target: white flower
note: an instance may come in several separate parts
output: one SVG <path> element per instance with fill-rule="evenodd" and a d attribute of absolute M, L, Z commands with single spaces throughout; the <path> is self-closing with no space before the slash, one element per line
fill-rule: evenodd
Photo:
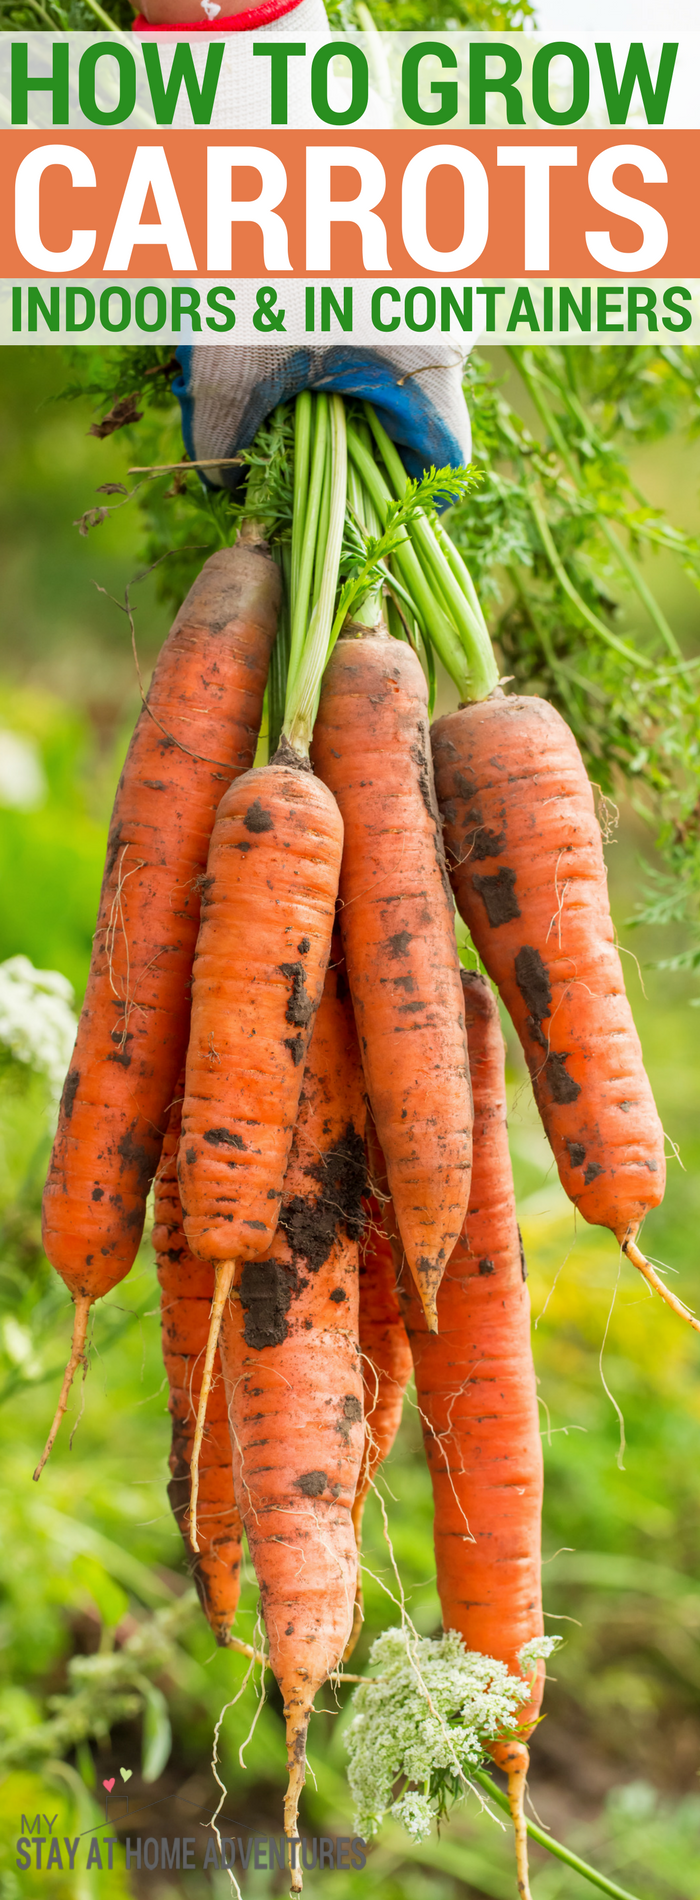
<path fill-rule="evenodd" d="M 31 811 L 42 805 L 47 793 L 47 783 L 38 749 L 32 740 L 0 727 L 0 806 L 25 811 Z"/>
<path fill-rule="evenodd" d="M 346 1739 L 349 1756 L 348 1778 L 357 1806 L 356 1830 L 366 1840 L 376 1833 L 387 1811 L 420 1840 L 440 1810 L 441 1789 L 468 1778 L 470 1770 L 481 1765 L 488 1741 L 517 1731 L 520 1711 L 530 1696 L 530 1684 L 494 1658 L 467 1651 L 460 1634 L 451 1630 L 438 1639 L 420 1638 L 399 1627 L 385 1632 L 372 1644 L 371 1673 L 379 1679 L 360 1684 L 353 1697 L 355 1712 Z M 392 1806 L 393 1789 L 399 1779 L 419 1786 L 403 1788 Z"/>
<path fill-rule="evenodd" d="M 14 1059 L 46 1075 L 54 1102 L 58 1101 L 74 1047 L 77 1023 L 72 1007 L 74 993 L 71 983 L 59 972 L 37 970 L 26 956 L 18 955 L 0 964 L 0 1043 Z"/>
<path fill-rule="evenodd" d="M 536 1666 L 538 1661 L 542 1659 L 546 1660 L 560 1645 L 563 1639 L 558 1635 L 543 1635 L 531 1639 L 522 1645 L 518 1653 L 518 1659 L 524 1674 L 530 1677 Z"/>
<path fill-rule="evenodd" d="M 412 1839 L 419 1842 L 429 1837 L 434 1816 L 434 1809 L 429 1797 L 412 1790 L 407 1790 L 392 1807 L 391 1818 L 400 1822 Z"/>

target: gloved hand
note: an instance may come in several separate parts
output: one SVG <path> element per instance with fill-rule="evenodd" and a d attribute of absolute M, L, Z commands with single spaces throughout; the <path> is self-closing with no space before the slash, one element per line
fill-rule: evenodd
<path fill-rule="evenodd" d="M 471 459 L 471 431 L 461 383 L 466 350 L 457 343 L 373 344 L 294 345 L 281 338 L 253 346 L 235 343 L 183 344 L 175 351 L 182 370 L 173 387 L 181 403 L 184 443 L 191 460 L 229 459 L 249 445 L 264 419 L 280 401 L 291 400 L 305 387 L 370 399 L 388 433 L 395 440 L 410 473 L 420 475 L 426 467 L 460 466 Z M 133 29 L 142 32 L 166 28 L 191 33 L 255 31 L 256 36 L 327 36 L 329 30 L 323 0 L 266 0 L 246 10 L 235 0 L 210 0 L 143 0 L 146 17 L 139 15 Z M 245 101 L 248 125 L 265 124 L 269 106 L 268 61 L 254 60 L 253 95 Z M 211 125 L 224 128 L 236 122 L 227 88 L 232 83 L 223 73 Z M 212 483 L 235 487 L 240 472 L 232 468 L 206 472 Z M 301 283 L 288 283 L 290 301 L 302 294 Z M 290 96 L 296 77 L 296 62 L 290 61 Z"/>
<path fill-rule="evenodd" d="M 462 389 L 463 352 L 455 346 L 405 345 L 366 347 L 348 345 L 317 347 L 285 345 L 281 342 L 255 346 L 218 344 L 181 346 L 176 352 L 182 373 L 173 386 L 181 404 L 185 448 L 192 461 L 232 456 L 249 445 L 261 423 L 277 404 L 308 388 L 370 399 L 390 437 L 396 441 L 409 473 L 420 475 L 425 467 L 459 466 L 470 461 L 471 437 L 468 412 Z M 236 470 L 222 470 L 219 478 L 225 486 L 236 486 Z"/>

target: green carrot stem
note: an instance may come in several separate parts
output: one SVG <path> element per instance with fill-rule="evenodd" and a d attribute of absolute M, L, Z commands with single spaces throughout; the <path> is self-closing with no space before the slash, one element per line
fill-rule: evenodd
<path fill-rule="evenodd" d="M 308 495 L 312 420 L 312 398 L 309 391 L 304 391 L 296 398 L 295 411 L 294 467 L 291 578 L 291 606 L 294 610 L 299 587 L 301 560 Z"/>
<path fill-rule="evenodd" d="M 526 1820 L 527 1835 L 565 1864 L 615 1900 L 638 1900 L 638 1898 L 596 1870 L 530 1820 Z M 511 1815 L 507 1796 L 497 1787 L 489 1773 L 483 1770 L 470 1770 L 470 1776 L 505 1813 Z"/>
<path fill-rule="evenodd" d="M 361 531 L 376 538 L 381 531 L 375 510 L 355 466 L 351 463 L 348 469 L 348 504 Z M 350 610 L 353 620 L 368 627 L 374 627 L 382 621 L 382 582 L 373 579 L 367 591 L 354 597 Z"/>
<path fill-rule="evenodd" d="M 457 686 L 461 698 L 469 697 L 471 684 L 470 669 L 454 629 L 435 600 L 432 587 L 412 546 L 405 528 L 398 530 L 393 556 L 414 601 L 418 615 L 444 666 Z M 376 463 L 358 438 L 353 428 L 348 425 L 348 452 L 359 471 L 377 510 L 381 524 L 385 526 L 393 498 Z M 476 697 L 486 697 L 479 692 Z"/>
<path fill-rule="evenodd" d="M 479 621 L 485 634 L 488 636 L 488 628 L 473 580 L 467 565 L 441 521 L 437 518 L 433 525 L 433 531 L 440 547 L 453 573 L 459 582 L 471 606 L 475 616 Z"/>
<path fill-rule="evenodd" d="M 490 677 L 489 692 L 498 682 L 498 674 L 483 616 L 475 613 L 442 550 L 432 526 L 425 515 L 417 515 L 415 522 L 415 539 L 423 555 L 434 571 L 440 578 L 441 590 L 467 652 L 474 648 L 479 655 L 481 670 Z"/>
<path fill-rule="evenodd" d="M 353 505 L 366 534 L 378 537 L 381 532 L 381 523 L 372 499 L 356 468 L 352 464 L 349 469 L 349 490 L 355 498 Z M 355 428 L 360 440 L 367 438 L 365 445 L 371 453 L 371 434 L 363 425 L 355 423 Z"/>
<path fill-rule="evenodd" d="M 393 568 L 390 563 L 381 563 L 386 566 L 387 576 L 387 584 L 391 590 L 404 605 L 413 619 L 420 628 L 419 616 L 413 599 L 409 591 L 398 578 L 394 570 L 396 561 L 392 555 Z M 423 629 L 420 629 L 423 638 Z"/>
<path fill-rule="evenodd" d="M 428 564 L 447 610 L 456 627 L 462 644 L 471 663 L 472 689 L 467 696 L 473 699 L 488 697 L 498 683 L 498 671 L 486 625 L 470 576 L 467 590 L 460 575 L 455 572 L 427 516 L 420 510 L 411 524 L 409 532 L 411 541 L 420 552 L 421 559 Z M 384 429 L 369 402 L 363 402 L 364 411 L 388 472 L 397 499 L 403 499 L 408 482 L 408 477 L 396 447 Z"/>
<path fill-rule="evenodd" d="M 410 645 L 406 625 L 396 603 L 396 599 L 392 590 L 386 594 L 386 618 L 391 636 Z"/>
<path fill-rule="evenodd" d="M 283 733 L 294 750 L 303 758 L 307 757 L 316 714 L 322 677 L 327 662 L 337 589 L 347 497 L 347 447 L 345 407 L 342 399 L 334 394 L 330 399 L 320 396 L 316 403 L 326 405 L 328 447 L 331 469 L 330 506 L 323 572 L 319 594 L 312 613 L 305 644 L 294 676 L 289 675 Z M 312 510 L 310 501 L 306 522 Z"/>
<path fill-rule="evenodd" d="M 331 486 L 332 477 L 331 468 L 331 457 L 327 452 L 325 462 L 318 522 L 311 603 L 312 611 L 319 598 L 322 584 L 329 527 Z"/>
<path fill-rule="evenodd" d="M 368 401 L 363 401 L 363 408 L 368 424 L 382 456 L 396 500 L 402 499 L 409 479 L 396 447 L 381 423 L 373 407 Z"/>
<path fill-rule="evenodd" d="M 415 529 L 422 563 L 429 573 L 445 611 L 452 620 L 457 622 L 457 629 L 461 631 L 460 622 L 468 625 L 470 635 L 482 638 L 482 627 L 470 610 L 464 616 L 461 609 L 467 605 L 460 588 L 456 589 L 459 596 L 460 605 L 455 612 L 454 588 L 452 584 L 454 577 L 448 569 L 446 559 L 429 524 L 421 518 L 411 523 L 409 534 Z M 428 528 L 428 535 L 423 534 L 424 526 Z"/>
<path fill-rule="evenodd" d="M 283 543 L 273 550 L 274 556 L 281 568 L 283 583 L 277 632 L 271 655 L 268 683 L 268 757 L 272 758 L 278 746 L 283 722 L 288 669 L 290 630 L 289 612 L 291 561 L 291 551 L 288 543 Z"/>
<path fill-rule="evenodd" d="M 365 491 L 358 472 L 353 463 L 350 463 L 348 469 L 348 506 L 352 511 L 361 527 L 366 529 L 365 508 Z"/>
<path fill-rule="evenodd" d="M 288 691 L 295 680 L 304 649 L 307 632 L 314 562 L 328 441 L 328 396 L 321 394 L 315 398 L 315 427 L 305 519 L 300 531 L 301 541 L 298 584 L 292 608 L 292 615 Z"/>

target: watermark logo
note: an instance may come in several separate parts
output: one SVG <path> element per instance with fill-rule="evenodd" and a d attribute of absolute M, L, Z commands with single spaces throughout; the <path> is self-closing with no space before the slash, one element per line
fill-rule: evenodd
<path fill-rule="evenodd" d="M 367 1846 L 361 1837 L 299 1836 L 294 1839 L 252 1832 L 231 1817 L 219 1814 L 215 1831 L 212 1827 L 213 1816 L 198 1806 L 171 1795 L 152 1801 L 135 1803 L 130 1814 L 127 1784 L 133 1771 L 120 1769 L 125 1807 L 118 1816 L 108 1813 L 117 1778 L 104 1779 L 106 1820 L 72 1838 L 54 1832 L 58 1816 L 37 1813 L 32 1819 L 22 1812 L 16 1846 L 16 1866 L 19 1872 L 48 1872 L 114 1871 L 116 1848 L 123 1847 L 126 1869 L 142 1873 L 219 1869 L 267 1871 L 286 1870 L 359 1871 L 366 1866 Z M 167 1826 L 169 1814 L 173 1812 L 181 1824 L 183 1806 L 192 1808 L 193 1834 L 173 1833 Z M 125 1832 L 126 1820 L 134 1831 Z"/>

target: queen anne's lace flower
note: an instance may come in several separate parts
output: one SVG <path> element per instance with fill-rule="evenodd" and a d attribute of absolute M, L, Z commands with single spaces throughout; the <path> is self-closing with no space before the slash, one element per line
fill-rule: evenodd
<path fill-rule="evenodd" d="M 520 1710 L 530 1697 L 530 1681 L 512 1675 L 501 1661 L 467 1650 L 460 1634 L 451 1630 L 438 1639 L 420 1638 L 400 1627 L 383 1633 L 373 1644 L 369 1665 L 377 1681 L 362 1683 L 354 1693 L 354 1716 L 346 1738 L 349 1755 L 349 1782 L 357 1806 L 356 1829 L 365 1839 L 376 1833 L 386 1812 L 401 1823 L 416 1840 L 423 1838 L 444 1806 L 445 1789 L 457 1793 L 460 1784 L 483 1760 L 488 1741 L 517 1732 Z M 524 1645 L 519 1657 L 528 1677 L 541 1656 L 549 1654 L 559 1638 L 541 1638 Z M 395 1785 L 400 1779 L 404 1783 L 394 1798 Z"/>
<path fill-rule="evenodd" d="M 537 1663 L 540 1659 L 546 1660 L 560 1645 L 562 1639 L 559 1635 L 548 1636 L 544 1635 L 531 1639 L 522 1645 L 518 1653 L 518 1658 L 524 1673 L 529 1676 L 535 1668 Z"/>
<path fill-rule="evenodd" d="M 429 1836 L 434 1817 L 434 1808 L 429 1797 L 409 1788 L 398 1798 L 391 1810 L 392 1818 L 400 1823 L 413 1840 L 420 1842 Z"/>
<path fill-rule="evenodd" d="M 26 956 L 18 955 L 0 964 L 0 1051 L 3 1047 L 14 1059 L 46 1075 L 54 1102 L 58 1102 L 75 1041 L 77 1023 L 72 1007 L 74 992 L 69 980 L 58 972 L 37 970 Z"/>

